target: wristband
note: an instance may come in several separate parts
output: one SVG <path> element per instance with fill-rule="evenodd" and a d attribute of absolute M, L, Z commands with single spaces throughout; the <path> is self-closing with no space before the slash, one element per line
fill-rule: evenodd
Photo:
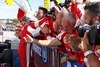
<path fill-rule="evenodd" d="M 91 54 L 94 53 L 92 50 L 89 50 L 85 52 L 84 55 L 86 57 Z"/>

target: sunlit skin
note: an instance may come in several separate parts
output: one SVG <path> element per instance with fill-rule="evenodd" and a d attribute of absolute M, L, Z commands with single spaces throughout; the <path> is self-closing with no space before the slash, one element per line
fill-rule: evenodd
<path fill-rule="evenodd" d="M 91 25 L 95 23 L 97 20 L 98 22 L 98 18 L 96 16 L 92 16 L 94 15 L 90 12 L 88 11 L 90 10 L 85 10 L 84 15 L 84 19 L 85 23 Z"/>
<path fill-rule="evenodd" d="M 36 15 L 37 19 L 39 20 L 43 18 L 43 10 L 38 10 L 37 14 Z"/>
<path fill-rule="evenodd" d="M 19 39 L 21 34 L 21 29 L 17 29 L 15 30 L 15 34 Z"/>
<path fill-rule="evenodd" d="M 84 17 L 85 20 L 84 20 L 86 24 L 90 24 L 91 16 L 90 18 L 89 11 L 87 10 L 85 10 Z"/>

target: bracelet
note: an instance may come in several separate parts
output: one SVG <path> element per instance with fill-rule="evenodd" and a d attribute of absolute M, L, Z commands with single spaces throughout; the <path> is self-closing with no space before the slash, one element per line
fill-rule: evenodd
<path fill-rule="evenodd" d="M 89 50 L 85 52 L 84 55 L 86 57 L 91 54 L 94 53 L 92 50 Z"/>

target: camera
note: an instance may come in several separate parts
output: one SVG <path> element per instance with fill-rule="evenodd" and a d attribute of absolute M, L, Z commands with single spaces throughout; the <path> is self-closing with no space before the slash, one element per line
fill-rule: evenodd
<path fill-rule="evenodd" d="M 68 7 L 65 5 L 68 4 L 72 1 L 70 0 L 66 0 L 64 1 L 66 2 L 62 3 L 57 4 L 59 3 L 55 0 L 51 0 L 49 1 L 53 1 L 56 6 L 61 10 L 62 7 L 66 7 L 64 8 Z"/>
<path fill-rule="evenodd" d="M 53 1 L 56 6 L 57 6 L 61 11 L 62 7 L 68 8 L 69 7 L 65 5 L 68 4 L 72 1 L 70 0 L 66 0 L 64 1 L 66 2 L 62 3 L 57 4 L 59 3 L 55 0 L 51 0 L 49 1 Z M 52 10 L 48 11 L 48 14 L 51 14 L 55 16 L 55 10 L 54 9 L 50 9 Z"/>
<path fill-rule="evenodd" d="M 89 30 L 89 32 L 87 36 L 88 36 L 89 43 L 92 45 L 100 45 L 100 22 L 98 21 L 96 22 L 91 26 L 87 24 L 86 24 L 83 26 L 79 26 L 77 29 L 80 37 L 83 37 L 85 32 L 87 31 L 85 30 Z"/>
<path fill-rule="evenodd" d="M 51 15 L 55 16 L 55 11 L 52 7 L 52 10 L 51 8 L 49 12 L 48 10 L 48 14 L 53 14 Z"/>

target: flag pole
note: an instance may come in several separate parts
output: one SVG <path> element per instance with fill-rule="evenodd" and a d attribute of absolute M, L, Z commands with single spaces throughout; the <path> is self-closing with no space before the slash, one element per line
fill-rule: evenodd
<path fill-rule="evenodd" d="M 2 33 L 2 43 L 3 41 L 3 36 L 4 38 L 3 34 L 3 30 Z"/>
<path fill-rule="evenodd" d="M 28 0 L 27 1 L 29 5 L 30 9 L 31 10 L 32 10 L 31 6 Z"/>
<path fill-rule="evenodd" d="M 23 7 L 19 5 L 21 4 L 19 4 L 14 0 L 15 3 L 24 11 L 26 12 L 24 13 L 28 13 L 22 8 Z"/>

